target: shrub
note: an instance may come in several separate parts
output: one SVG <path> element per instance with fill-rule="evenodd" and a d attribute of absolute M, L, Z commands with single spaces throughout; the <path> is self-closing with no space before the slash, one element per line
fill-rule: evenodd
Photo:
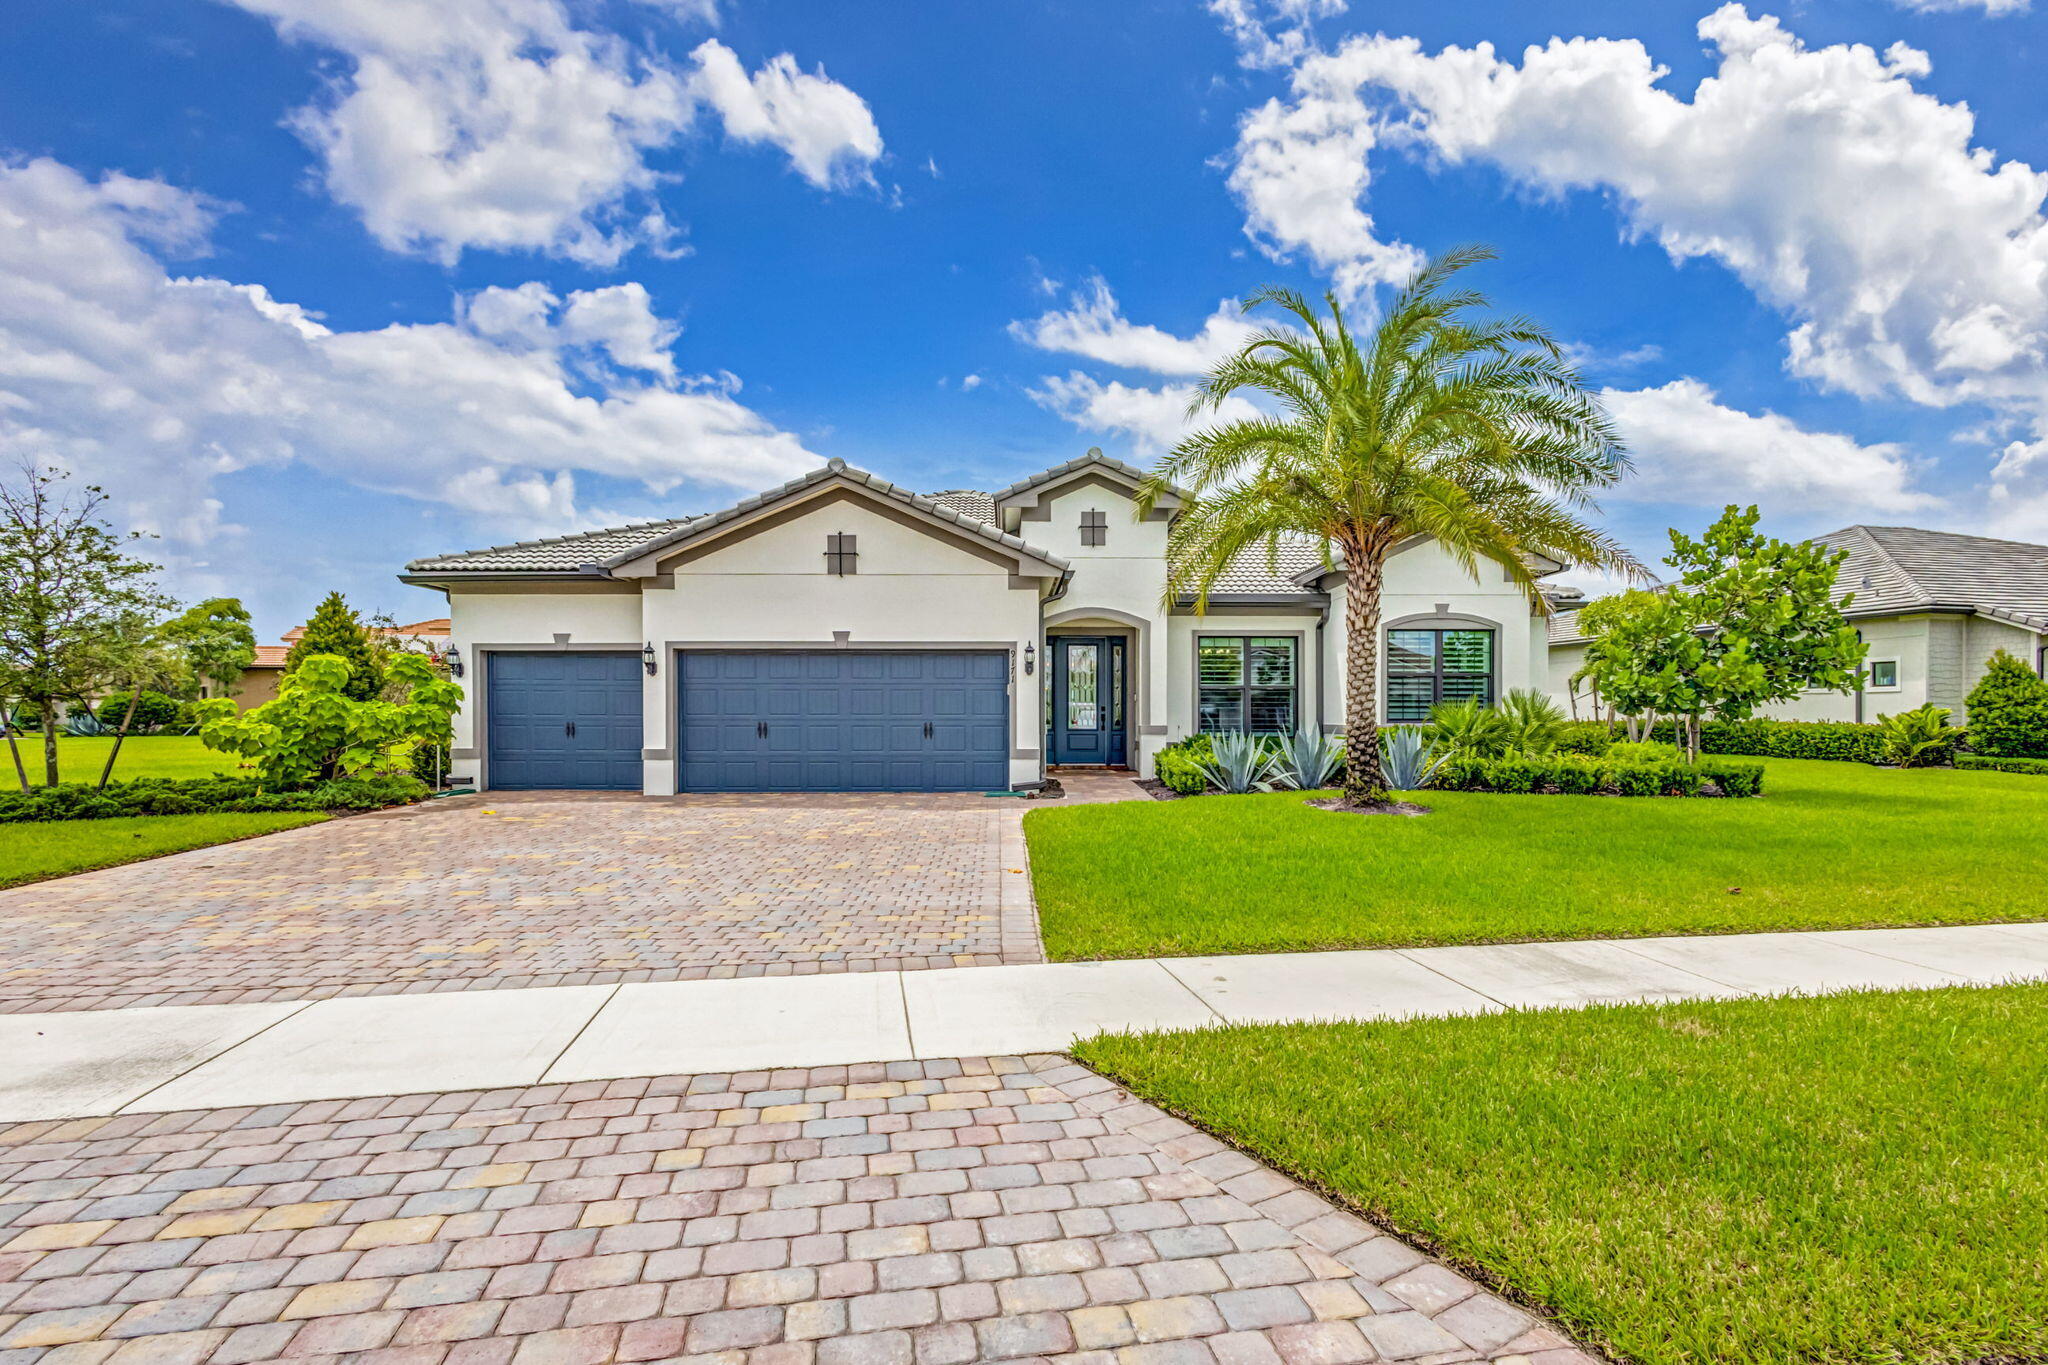
<path fill-rule="evenodd" d="M 157 691 L 143 690 L 130 725 L 130 733 L 145 734 L 176 726 L 185 711 L 185 706 L 176 699 Z M 94 710 L 102 725 L 118 730 L 127 711 L 130 693 L 116 692 L 105 696 Z"/>
<path fill-rule="evenodd" d="M 1447 756 L 1469 756 L 1490 757 L 1503 753 L 1508 747 L 1508 729 L 1500 714 L 1476 700 L 1438 703 L 1432 710 L 1422 736 L 1432 752 Z"/>
<path fill-rule="evenodd" d="M 1618 741 L 1609 745 L 1603 755 L 1609 762 L 1634 766 L 1684 762 L 1683 753 L 1672 744 L 1652 741 Z"/>
<path fill-rule="evenodd" d="M 1429 751 L 1419 730 L 1410 726 L 1381 728 L 1379 738 L 1382 755 L 1382 771 L 1389 788 L 1396 791 L 1417 791 L 1429 786 L 1442 759 Z"/>
<path fill-rule="evenodd" d="M 1591 755 L 1604 754 L 1615 741 L 1614 732 L 1606 723 L 1594 721 L 1566 721 L 1560 729 L 1556 739 L 1556 750 L 1563 752 Z"/>
<path fill-rule="evenodd" d="M 66 784 L 30 790 L 0 792 L 0 823 L 29 822 L 225 812 L 322 811 L 367 810 L 417 802 L 428 795 L 426 786 L 408 775 L 345 778 L 293 789 L 265 789 L 255 778 L 219 777 L 192 779 L 145 778 L 110 782 L 103 791 L 87 784 Z"/>
<path fill-rule="evenodd" d="M 1274 757 L 1260 739 L 1244 733 L 1228 733 L 1211 736 L 1212 759 L 1206 763 L 1198 762 L 1197 766 L 1209 785 L 1224 793 L 1239 794 L 1270 790 L 1278 765 Z"/>
<path fill-rule="evenodd" d="M 1513 689 L 1502 697 L 1496 711 L 1500 721 L 1503 739 L 1508 750 L 1532 754 L 1546 754 L 1555 750 L 1568 722 L 1564 712 L 1547 696 L 1532 689 Z"/>
<path fill-rule="evenodd" d="M 1317 790 L 1330 785 L 1342 764 L 1342 748 L 1335 740 L 1305 727 L 1290 736 L 1281 736 L 1273 742 L 1274 772 L 1283 785 L 1300 790 Z"/>
<path fill-rule="evenodd" d="M 1746 763 L 1704 758 L 1697 766 L 1702 779 L 1715 782 L 1724 796 L 1738 798 L 1761 795 L 1764 766 L 1759 763 Z"/>
<path fill-rule="evenodd" d="M 2048 758 L 2048 681 L 2038 676 L 2020 660 L 2002 649 L 1992 655 L 1985 674 L 1966 699 L 1970 747 L 1978 753 L 1998 757 Z"/>
<path fill-rule="evenodd" d="M 1442 761 L 1433 785 L 1444 790 L 1577 795 L 1603 794 L 1628 797 L 1758 796 L 1762 790 L 1763 764 L 1710 760 L 1691 765 L 1678 760 L 1675 750 L 1664 750 L 1672 756 L 1666 761 L 1612 761 L 1603 757 L 1569 753 L 1543 755 L 1455 756 Z"/>
<path fill-rule="evenodd" d="M 385 680 L 403 693 L 404 700 L 353 701 L 347 690 L 352 668 L 343 658 L 313 654 L 283 675 L 276 699 L 242 713 L 231 700 L 215 699 L 196 704 L 202 742 L 209 748 L 252 758 L 262 778 L 280 788 L 307 785 L 313 781 L 377 771 L 394 765 L 410 769 L 413 747 L 450 741 L 450 721 L 463 696 L 460 686 L 438 676 L 430 662 L 418 655 L 401 653 L 392 657 Z"/>
<path fill-rule="evenodd" d="M 1885 756 L 1891 762 L 1905 768 L 1935 766 L 1948 762 L 1965 736 L 1965 730 L 1948 725 L 1949 708 L 1925 705 L 1896 715 L 1880 715 L 1878 728 L 1883 740 Z"/>
<path fill-rule="evenodd" d="M 1954 760 L 1956 768 L 1998 771 L 2030 775 L 2048 776 L 2048 758 L 2007 757 L 1970 754 L 1958 754 Z"/>
<path fill-rule="evenodd" d="M 1208 789 L 1201 765 L 1213 760 L 1213 747 L 1209 735 L 1199 734 L 1162 747 L 1154 756 L 1154 776 L 1171 790 L 1183 795 L 1197 795 Z"/>

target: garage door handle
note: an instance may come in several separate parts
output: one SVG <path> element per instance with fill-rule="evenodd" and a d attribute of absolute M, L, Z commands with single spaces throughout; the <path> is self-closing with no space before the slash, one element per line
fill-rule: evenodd
<path fill-rule="evenodd" d="M 569 737 L 574 737 L 576 734 L 576 724 L 573 720 L 565 723 L 565 734 Z"/>
<path fill-rule="evenodd" d="M 924 723 L 924 737 L 929 740 L 934 737 L 933 723 L 929 721 Z"/>
<path fill-rule="evenodd" d="M 768 727 L 766 721 L 757 721 L 757 738 L 766 738 L 768 734 Z"/>

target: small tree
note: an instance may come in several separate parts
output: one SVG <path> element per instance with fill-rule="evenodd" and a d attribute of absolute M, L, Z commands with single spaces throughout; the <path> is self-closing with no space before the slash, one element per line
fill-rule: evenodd
<path fill-rule="evenodd" d="M 198 603 L 162 625 L 160 633 L 163 641 L 181 654 L 195 682 L 211 683 L 217 696 L 226 696 L 255 658 L 255 637 L 249 612 L 236 598 L 214 598 Z"/>
<path fill-rule="evenodd" d="M 1978 753 L 2002 757 L 2048 758 L 2048 684 L 2017 658 L 2001 648 L 1989 660 L 1986 673 L 1966 697 L 1969 744 Z"/>
<path fill-rule="evenodd" d="M 184 692 L 190 689 L 192 673 L 183 652 L 163 639 L 146 614 L 130 613 L 94 647 L 100 656 L 99 675 L 108 683 L 123 685 L 128 690 L 117 698 L 109 695 L 102 703 L 99 719 L 103 722 L 115 715 L 117 728 L 96 784 L 103 791 L 112 775 L 120 750 L 150 697 L 175 712 L 175 705 L 164 691 Z"/>
<path fill-rule="evenodd" d="M 352 700 L 365 701 L 378 697 L 385 683 L 385 654 L 372 639 L 361 621 L 339 592 L 330 592 L 317 608 L 300 637 L 287 654 L 284 671 L 287 676 L 298 669 L 304 661 L 319 654 L 340 658 L 350 668 L 344 692 Z"/>
<path fill-rule="evenodd" d="M 1690 601 L 1668 592 L 1634 590 L 1596 601 L 1580 611 L 1580 624 L 1592 637 L 1581 674 L 1591 681 L 1600 700 L 1624 718 L 1630 741 L 1649 739 L 1658 716 L 1696 714 L 1705 703 L 1699 675 L 1707 654 Z"/>
<path fill-rule="evenodd" d="M 357 700 L 349 695 L 350 669 L 346 661 L 334 655 L 313 655 L 281 677 L 278 698 L 243 713 L 227 698 L 198 703 L 201 740 L 208 747 L 254 760 L 260 780 L 283 788 L 388 767 L 406 772 L 413 747 L 428 743 L 446 743 L 452 732 L 451 722 L 463 696 L 460 686 L 437 675 L 432 662 L 419 655 L 395 654 L 390 665 L 392 683 L 405 689 L 401 700 Z"/>
<path fill-rule="evenodd" d="M 138 615 L 160 615 L 171 603 L 154 588 L 155 565 L 131 556 L 122 548 L 139 536 L 119 536 L 101 521 L 105 492 L 93 485 L 67 491 L 65 472 L 24 461 L 0 488 L 0 694 L 32 706 L 40 715 L 46 784 L 59 782 L 57 723 L 60 705 L 93 697 L 108 685 L 107 667 L 119 652 L 111 648 Z"/>

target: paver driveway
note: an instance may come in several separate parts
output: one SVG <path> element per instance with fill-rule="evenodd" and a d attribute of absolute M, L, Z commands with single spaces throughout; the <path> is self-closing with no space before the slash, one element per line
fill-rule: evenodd
<path fill-rule="evenodd" d="M 0 891 L 0 1013 L 308 998 L 342 995 L 1040 961 L 1016 804 L 971 797 L 640 798 L 537 794 L 458 798 Z"/>
<path fill-rule="evenodd" d="M 566 1365 L 676 1358 L 705 1365 L 938 1365 L 1053 1358 L 1079 1365 L 1297 1365 L 1384 1361 L 1594 1365 L 1554 1331 L 1417 1252 L 1069 1061 L 1044 1057 L 954 1060 L 647 1079 L 20 1125 L 0 1132 L 0 1361 L 224 1364 L 284 1358 L 424 1365 Z"/>

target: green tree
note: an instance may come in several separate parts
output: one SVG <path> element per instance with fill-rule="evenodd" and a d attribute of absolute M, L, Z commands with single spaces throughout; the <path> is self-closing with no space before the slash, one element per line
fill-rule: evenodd
<path fill-rule="evenodd" d="M 1616 542 L 1581 519 L 1592 490 L 1614 484 L 1629 467 L 1608 418 L 1550 335 L 1530 320 L 1479 316 L 1488 303 L 1477 291 L 1450 288 L 1456 273 L 1494 253 L 1474 246 L 1439 256 L 1414 277 L 1369 332 L 1355 334 L 1335 296 L 1326 296 L 1326 314 L 1285 288 L 1262 289 L 1246 306 L 1278 305 L 1290 325 L 1264 329 L 1203 381 L 1192 413 L 1218 409 L 1235 394 L 1257 393 L 1279 410 L 1199 430 L 1158 462 L 1139 499 L 1147 510 L 1178 486 L 1189 490 L 1169 541 L 1168 595 L 1205 609 L 1212 584 L 1243 554 L 1262 551 L 1272 563 L 1284 542 L 1308 538 L 1339 558 L 1346 574 L 1346 803 L 1368 807 L 1386 800 L 1376 719 L 1382 586 L 1386 559 L 1409 536 L 1429 536 L 1475 577 L 1482 562 L 1498 566 L 1539 604 L 1530 556 L 1640 575 L 1640 565 Z"/>
<path fill-rule="evenodd" d="M 243 672 L 254 661 L 256 644 L 250 614 L 237 598 L 215 598 L 197 603 L 161 626 L 161 639 L 182 654 L 193 680 L 211 684 L 217 696 L 228 696 Z"/>
<path fill-rule="evenodd" d="M 1966 697 L 1969 744 L 1973 750 L 1990 756 L 2048 758 L 2048 684 L 2017 658 L 2001 648 L 1989 660 L 1986 673 Z"/>
<path fill-rule="evenodd" d="M 1693 603 L 1683 595 L 1664 591 L 1632 590 L 1595 601 L 1580 611 L 1579 626 L 1592 637 L 1580 675 L 1590 681 L 1602 704 L 1624 717 L 1630 741 L 1648 740 L 1659 715 L 1695 715 L 1705 704 L 1698 673 L 1706 658 L 1706 644 L 1699 630 Z"/>
<path fill-rule="evenodd" d="M 287 653 L 284 671 L 289 676 L 307 659 L 317 655 L 331 655 L 342 659 L 350 668 L 344 691 L 351 700 L 363 701 L 375 698 L 384 688 L 385 654 L 371 638 L 364 625 L 339 592 L 331 592 L 317 607 L 299 639 Z"/>
<path fill-rule="evenodd" d="M 139 537 L 114 533 L 100 518 L 107 496 L 93 485 L 67 489 L 67 473 L 24 461 L 0 488 L 0 695 L 31 705 L 39 714 L 46 784 L 60 780 L 56 724 L 61 704 L 84 704 L 119 676 L 113 669 L 137 618 L 158 616 L 171 605 L 153 584 L 157 566 L 128 554 L 124 547 Z"/>
<path fill-rule="evenodd" d="M 99 716 L 103 722 L 112 719 L 116 726 L 113 741 L 98 778 L 97 787 L 103 791 L 113 773 L 121 748 L 136 722 L 146 698 L 154 697 L 175 707 L 163 693 L 191 691 L 192 673 L 184 651 L 165 639 L 159 626 L 152 624 L 152 614 L 137 611 L 129 613 L 95 643 L 102 686 L 119 686 L 127 689 L 117 702 L 111 695 L 103 701 Z"/>
<path fill-rule="evenodd" d="M 396 699 L 359 700 L 349 695 L 350 667 L 339 655 L 313 655 L 281 676 L 277 699 L 243 712 L 229 699 L 213 699 L 197 703 L 201 741 L 209 748 L 253 759 L 261 781 L 284 788 L 374 770 L 408 771 L 413 749 L 423 744 L 447 744 L 452 732 L 451 719 L 463 698 L 460 686 L 438 675 L 431 661 L 421 655 L 395 654 L 389 667 Z"/>

